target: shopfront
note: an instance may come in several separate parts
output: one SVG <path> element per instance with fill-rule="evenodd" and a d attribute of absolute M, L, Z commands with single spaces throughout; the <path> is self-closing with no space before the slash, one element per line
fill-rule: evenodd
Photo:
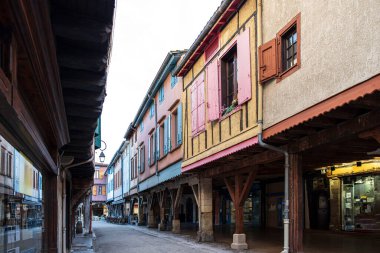
<path fill-rule="evenodd" d="M 1 136 L 0 171 L 0 252 L 10 253 L 29 252 L 38 252 L 42 250 L 43 201 L 42 196 L 42 175 L 23 154 L 20 153 L 3 138 Z"/>
<path fill-rule="evenodd" d="M 341 218 L 342 230 L 347 231 L 376 231 L 380 232 L 380 160 L 372 160 L 370 161 L 360 161 L 349 164 L 340 165 L 329 168 L 330 172 L 329 177 L 334 178 L 340 182 L 341 208 Z M 336 198 L 331 201 L 340 201 Z"/>

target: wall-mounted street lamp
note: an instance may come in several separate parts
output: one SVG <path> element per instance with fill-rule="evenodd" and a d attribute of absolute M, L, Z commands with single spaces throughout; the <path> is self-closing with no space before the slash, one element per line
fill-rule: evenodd
<path fill-rule="evenodd" d="M 102 140 L 101 141 L 103 145 L 104 143 L 104 147 L 103 148 L 101 147 L 99 148 L 101 152 L 99 156 L 99 160 L 102 164 L 105 160 L 105 155 L 103 151 L 107 148 L 107 144 Z"/>

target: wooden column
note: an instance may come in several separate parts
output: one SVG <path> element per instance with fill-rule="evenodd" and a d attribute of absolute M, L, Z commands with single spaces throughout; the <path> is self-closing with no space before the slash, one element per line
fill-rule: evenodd
<path fill-rule="evenodd" d="M 290 223 L 290 252 L 303 252 L 303 224 L 304 220 L 303 205 L 303 186 L 302 163 L 302 158 L 300 154 L 289 154 L 290 169 L 289 172 L 289 204 L 290 214 L 289 212 L 291 222 Z"/>
<path fill-rule="evenodd" d="M 174 216 L 172 222 L 172 232 L 179 233 L 180 231 L 180 224 L 179 213 L 179 209 L 180 201 L 182 196 L 183 186 L 181 185 L 178 186 L 180 187 L 176 190 L 174 190 L 172 195 L 174 200 L 173 202 L 172 200 L 173 216 Z"/>
<path fill-rule="evenodd" d="M 59 219 L 58 210 L 58 200 L 57 196 L 58 184 L 58 177 L 55 175 L 47 175 L 43 177 L 43 184 L 44 206 L 44 220 L 43 245 L 43 252 L 50 253 L 54 253 L 58 252 L 58 217 Z"/>
<path fill-rule="evenodd" d="M 226 177 L 224 179 L 226 185 L 232 200 L 234 204 L 235 210 L 235 234 L 244 234 L 243 223 L 243 217 L 244 219 L 243 211 L 244 203 L 248 196 L 250 189 L 258 171 L 257 167 L 251 171 L 249 173 L 247 178 L 244 183 L 243 174 L 239 174 L 235 175 L 234 179 L 234 183 L 230 182 L 232 181 Z"/>

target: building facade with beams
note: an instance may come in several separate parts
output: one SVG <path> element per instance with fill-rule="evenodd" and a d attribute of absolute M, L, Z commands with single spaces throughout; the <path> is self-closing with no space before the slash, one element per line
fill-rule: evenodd
<path fill-rule="evenodd" d="M 130 144 L 130 182 L 128 195 L 124 195 L 129 203 L 129 214 L 131 222 L 139 224 L 144 224 L 150 227 L 157 227 L 161 230 L 171 230 L 175 232 L 180 232 L 181 221 L 195 223 L 198 216 L 196 205 L 191 186 L 198 182 L 196 177 L 188 176 L 181 176 L 181 168 L 183 153 L 182 145 L 183 141 L 183 132 L 182 121 L 184 104 L 182 100 L 182 94 L 183 84 L 182 79 L 173 75 L 173 71 L 186 51 L 170 51 L 165 58 L 138 111 L 134 120 L 127 130 L 125 137 Z"/>
<path fill-rule="evenodd" d="M 91 199 L 92 211 L 92 215 L 97 217 L 101 217 L 106 215 L 108 214 L 108 210 L 106 206 L 107 194 L 106 190 L 107 182 L 107 177 L 105 174 L 108 165 L 106 164 L 100 163 L 96 163 L 95 165 L 94 180 L 94 184 L 92 187 L 92 195 Z"/>
<path fill-rule="evenodd" d="M 84 198 L 90 195 L 93 182 L 94 164 L 94 136 L 103 105 L 114 15 L 115 1 L 65 1 L 61 0 L 27 1 L 16 1 L 0 0 L 0 133 L 2 137 L 1 165 L 0 200 L 0 215 L 1 219 L 0 232 L 0 252 L 22 252 L 26 250 L 36 252 L 69 252 L 76 220 L 75 211 Z M 14 147 L 14 153 L 10 152 L 9 147 Z M 87 221 L 86 230 L 91 229 Z M 14 179 L 14 187 L 10 182 Z"/>

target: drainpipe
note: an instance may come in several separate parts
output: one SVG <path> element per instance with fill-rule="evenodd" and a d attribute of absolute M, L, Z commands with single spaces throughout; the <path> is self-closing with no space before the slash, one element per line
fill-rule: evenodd
<path fill-rule="evenodd" d="M 280 253 L 289 253 L 289 153 L 285 150 L 268 144 L 263 141 L 263 93 L 262 84 L 259 80 L 258 88 L 257 86 L 258 92 L 258 125 L 259 127 L 258 142 L 261 147 L 278 152 L 284 154 L 285 159 L 284 170 L 284 174 L 285 179 L 284 186 L 284 198 L 285 202 L 283 214 L 284 234 L 284 238 L 283 251 Z M 257 35 L 258 47 L 263 44 L 262 33 L 262 0 L 257 0 Z M 260 70 L 258 64 L 257 66 L 257 74 Z M 260 56 L 257 54 L 257 58 Z M 258 49 L 256 53 L 258 54 Z"/>

